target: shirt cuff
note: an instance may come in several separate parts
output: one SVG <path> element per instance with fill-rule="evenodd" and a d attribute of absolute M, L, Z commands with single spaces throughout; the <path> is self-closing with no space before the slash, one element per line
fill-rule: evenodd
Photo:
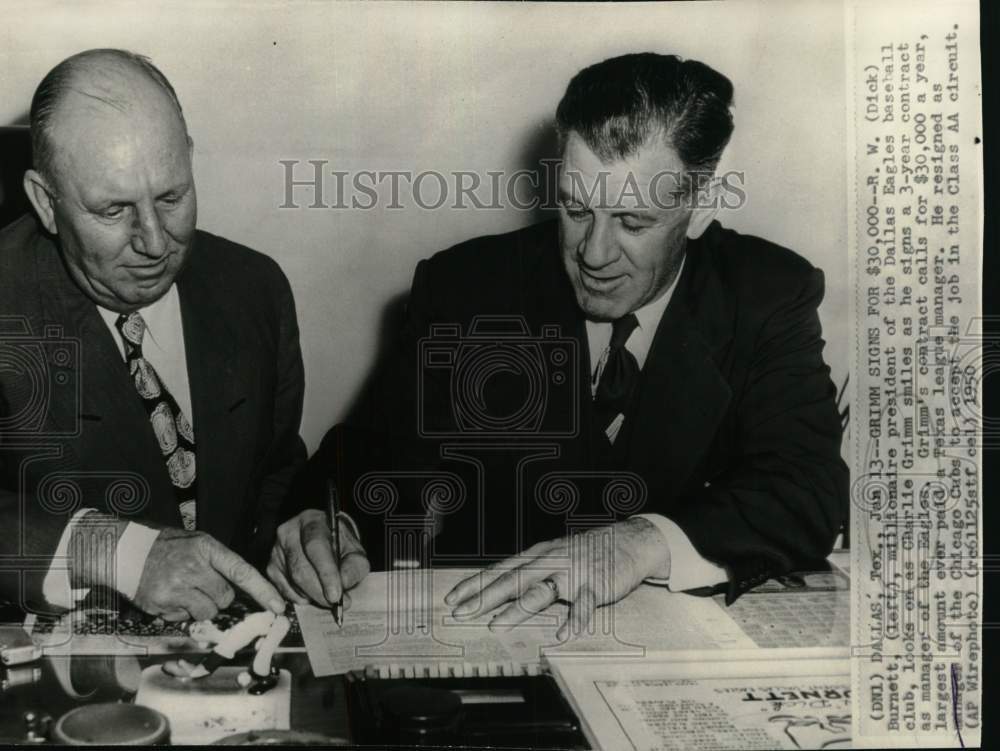
<path fill-rule="evenodd" d="M 716 585 L 728 579 L 725 568 L 706 559 L 698 553 L 683 530 L 673 521 L 659 514 L 640 514 L 636 516 L 650 521 L 660 532 L 666 541 L 670 555 L 670 574 L 668 578 L 646 578 L 646 582 L 656 584 L 667 585 L 671 591 L 683 591 L 696 588 Z"/>
<path fill-rule="evenodd" d="M 150 551 L 161 530 L 150 528 L 136 522 L 129 522 L 118 541 L 116 548 L 116 583 L 118 592 L 130 600 L 135 598 L 143 570 Z"/>
<path fill-rule="evenodd" d="M 85 508 L 75 512 L 66 525 L 57 545 L 52 561 L 42 583 L 42 595 L 47 602 L 56 607 L 67 609 L 71 609 L 89 593 L 89 588 L 73 588 L 70 579 L 70 564 L 68 558 L 68 552 L 74 525 L 87 514 L 97 509 Z"/>
<path fill-rule="evenodd" d="M 135 597 L 146 560 L 159 531 L 134 522 L 129 522 L 116 545 L 116 590 L 130 600 Z M 42 595 L 50 605 L 71 610 L 89 593 L 90 588 L 73 588 L 70 579 L 70 568 L 68 553 L 74 527 L 87 514 L 97 509 L 87 508 L 76 512 L 67 524 L 59 541 L 51 563 L 42 583 Z"/>

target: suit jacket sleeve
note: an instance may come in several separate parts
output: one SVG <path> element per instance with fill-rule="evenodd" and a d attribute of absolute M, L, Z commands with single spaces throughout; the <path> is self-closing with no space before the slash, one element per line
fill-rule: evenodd
<path fill-rule="evenodd" d="M 288 495 L 294 478 L 306 461 L 306 448 L 299 434 L 304 398 L 304 370 L 294 300 L 287 278 L 279 270 L 278 275 L 279 282 L 273 296 L 278 327 L 278 339 L 276 351 L 276 380 L 272 439 L 259 489 L 257 527 L 253 549 L 248 553 L 255 564 L 261 565 L 266 563 L 281 515 L 282 505 Z"/>
<path fill-rule="evenodd" d="M 0 362 L 6 361 L 10 367 L 0 369 L 0 557 L 8 564 L 0 568 L 0 597 L 23 607 L 30 603 L 38 607 L 42 602 L 42 583 L 71 513 L 59 513 L 37 501 L 31 489 L 22 487 L 21 479 L 26 465 L 32 455 L 60 458 L 60 446 L 47 443 L 32 427 L 30 418 L 33 404 L 38 404 L 38 382 L 31 377 L 30 358 L 24 356 L 35 340 L 29 337 L 23 346 L 18 337 L 0 342 Z M 28 318 L 21 314 L 13 289 L 0 283 L 0 340 L 11 330 L 16 334 L 34 331 Z M 10 276 L 4 282 L 14 285 L 16 277 Z M 0 277 L 7 271 L 0 264 Z"/>
<path fill-rule="evenodd" d="M 704 557 L 725 564 L 730 574 L 727 603 L 770 577 L 828 556 L 838 531 L 847 518 L 848 470 L 840 455 L 840 422 L 835 403 L 835 391 L 822 356 L 823 343 L 817 309 L 824 292 L 822 271 L 812 269 L 799 290 L 767 317 L 759 330 L 745 384 L 736 406 L 739 455 L 723 475 L 681 503 L 671 515 Z"/>
<path fill-rule="evenodd" d="M 0 487 L 0 552 L 7 565 L 0 572 L 0 600 L 6 600 L 21 608 L 32 607 L 36 609 L 43 607 L 42 585 L 68 520 L 68 515 L 48 512 L 38 504 L 32 493 L 18 491 L 16 485 Z M 5 477 L 17 472 L 17 466 L 6 466 L 2 447 L 0 447 L 0 474 Z"/>

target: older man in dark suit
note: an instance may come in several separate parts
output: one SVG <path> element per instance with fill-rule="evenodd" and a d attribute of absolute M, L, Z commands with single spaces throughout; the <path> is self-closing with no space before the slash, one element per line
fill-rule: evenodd
<path fill-rule="evenodd" d="M 0 594 L 25 606 L 71 606 L 93 587 L 117 591 L 146 611 L 169 619 L 206 618 L 230 603 L 239 587 L 265 607 L 283 613 L 281 595 L 247 561 L 270 549 L 280 503 L 306 452 L 298 433 L 303 394 L 303 371 L 293 299 L 286 279 L 275 263 L 257 252 L 196 229 L 196 197 L 191 158 L 192 145 L 178 99 L 166 78 L 147 59 L 121 50 L 90 50 L 63 61 L 43 79 L 31 104 L 31 126 L 35 168 L 25 174 L 24 187 L 38 216 L 24 217 L 0 232 L 0 300 L 5 366 L 0 372 Z"/>
<path fill-rule="evenodd" d="M 765 579 L 827 555 L 847 514 L 847 469 L 840 457 L 840 425 L 816 309 L 823 296 L 823 274 L 790 250 L 723 228 L 713 217 L 724 196 L 714 170 L 732 132 L 732 86 L 725 77 L 701 63 L 664 55 L 640 54 L 615 58 L 584 69 L 572 80 L 556 114 L 562 149 L 558 219 L 504 235 L 473 239 L 418 264 L 400 353 L 382 372 L 357 425 L 382 439 L 383 457 L 358 472 L 352 454 L 356 433 L 344 427 L 330 434 L 305 473 L 298 501 L 311 495 L 325 474 L 336 474 L 375 565 L 384 565 L 382 511 L 427 522 L 425 564 L 457 561 L 461 551 L 501 565 L 458 585 L 447 598 L 458 616 L 505 606 L 497 621 L 513 626 L 561 598 L 573 604 L 564 629 L 584 627 L 596 607 L 621 598 L 644 580 L 665 582 L 673 589 L 726 586 L 729 602 Z M 355 581 L 367 564 L 356 555 L 342 559 L 342 582 L 315 511 L 304 510 L 281 526 L 269 571 L 286 595 L 319 599 Z M 424 492 L 423 505 L 374 501 L 371 478 L 401 478 L 408 464 L 438 471 L 441 489 L 456 475 L 465 502 L 443 502 Z M 514 333 L 496 330 L 502 322 L 517 324 Z"/>

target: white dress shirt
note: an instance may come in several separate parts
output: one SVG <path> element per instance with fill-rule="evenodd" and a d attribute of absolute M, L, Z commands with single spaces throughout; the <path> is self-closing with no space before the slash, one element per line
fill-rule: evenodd
<path fill-rule="evenodd" d="M 666 540 L 671 560 L 669 578 L 648 578 L 649 583 L 666 584 L 672 591 L 681 591 L 698 587 L 714 585 L 727 580 L 725 569 L 701 556 L 694 547 L 687 536 L 675 522 L 659 514 L 638 514 L 655 525 Z M 644 366 L 658 326 L 673 294 L 684 267 L 685 257 L 673 282 L 659 297 L 634 311 L 638 324 L 624 345 L 635 358 L 641 371 Z M 591 394 L 594 395 L 609 354 L 612 326 L 610 322 L 588 321 L 586 327 L 591 364 Z M 621 416 L 614 423 L 610 436 L 612 442 L 620 430 L 623 420 Z"/>
<path fill-rule="evenodd" d="M 142 354 L 155 370 L 161 382 L 174 398 L 190 423 L 194 426 L 179 297 L 176 285 L 171 285 L 166 294 L 140 311 L 146 325 L 146 331 L 142 341 Z M 126 527 L 116 546 L 116 590 L 130 599 L 134 598 L 146 559 L 159 531 L 131 521 Z M 67 555 L 74 525 L 94 508 L 83 508 L 76 512 L 67 525 L 58 543 L 52 563 L 43 581 L 42 593 L 48 602 L 59 607 L 69 608 L 87 595 L 88 589 L 72 589 L 70 582 Z M 107 326 L 124 362 L 125 358 L 124 342 L 116 326 L 119 313 L 97 306 L 97 310 Z"/>

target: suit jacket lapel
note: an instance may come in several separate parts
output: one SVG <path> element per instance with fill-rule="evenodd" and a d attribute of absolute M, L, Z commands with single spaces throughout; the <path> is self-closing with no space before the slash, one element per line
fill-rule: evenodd
<path fill-rule="evenodd" d="M 560 337 L 573 345 L 575 360 L 576 394 L 574 399 L 560 402 L 549 400 L 545 407 L 560 426 L 573 429 L 573 438 L 582 439 L 564 443 L 561 450 L 564 459 L 573 460 L 568 454 L 577 448 L 583 447 L 584 453 L 577 456 L 575 465 L 580 466 L 586 454 L 591 398 L 589 381 L 590 369 L 590 357 L 584 317 L 578 306 L 560 257 L 556 222 L 551 222 L 546 232 L 539 234 L 539 247 L 524 255 L 535 259 L 534 267 L 525 270 L 525 291 L 528 296 L 522 309 L 527 312 L 532 336 L 540 336 L 542 326 L 558 326 Z"/>
<path fill-rule="evenodd" d="M 47 319 L 64 325 L 63 336 L 79 343 L 79 359 L 68 364 L 53 360 L 48 367 L 77 370 L 78 393 L 51 399 L 50 415 L 59 432 L 86 431 L 96 423 L 102 425 L 98 438 L 80 443 L 63 443 L 67 451 L 71 445 L 81 446 L 77 462 L 83 471 L 90 473 L 113 472 L 121 466 L 138 473 L 148 482 L 150 499 L 143 515 L 162 524 L 177 524 L 176 509 L 160 500 L 172 497 L 172 490 L 161 454 L 146 413 L 136 394 L 121 355 L 95 304 L 81 292 L 69 276 L 54 244 L 45 241 L 39 243 L 36 259 L 43 309 Z"/>
<path fill-rule="evenodd" d="M 188 373 L 190 385 L 196 448 L 198 483 L 198 528 L 207 531 L 224 542 L 228 542 L 237 520 L 233 510 L 242 506 L 242 498 L 232 497 L 252 470 L 248 461 L 250 447 L 243 436 L 253 433 L 247 421 L 251 410 L 248 379 L 253 375 L 253 367 L 243 362 L 238 344 L 236 314 L 225 302 L 226 281 L 222 274 L 211 274 L 211 265 L 199 255 L 211 251 L 207 247 L 198 248 L 197 239 L 188 265 L 178 280 Z"/>
<path fill-rule="evenodd" d="M 719 369 L 716 358 L 732 337 L 732 309 L 706 256 L 711 239 L 689 242 L 687 261 L 676 291 L 660 322 L 642 373 L 642 384 L 637 402 L 633 405 L 631 425 L 623 437 L 627 440 L 627 468 L 649 478 L 660 478 L 659 485 L 678 492 L 691 475 L 726 412 L 731 396 L 731 389 Z M 705 235 L 713 235 L 714 225 Z"/>
<path fill-rule="evenodd" d="M 730 403 L 731 391 L 717 364 L 717 358 L 733 336 L 733 310 L 707 257 L 718 228 L 714 223 L 700 240 L 689 242 L 688 258 L 678 286 L 662 318 L 642 372 L 642 387 L 620 439 L 625 441 L 625 468 L 666 487 L 678 489 L 689 477 L 713 436 Z M 575 425 L 576 440 L 561 442 L 560 465 L 577 467 L 596 467 L 596 457 L 591 455 L 589 439 L 591 428 L 590 356 L 584 319 L 559 257 L 557 224 L 552 221 L 548 231 L 535 235 L 540 246 L 523 257 L 535 259 L 533 267 L 525 269 L 525 305 L 532 334 L 537 335 L 542 324 L 558 324 L 562 336 L 574 342 L 576 348 L 578 392 L 575 406 L 551 404 L 547 408 L 561 409 L 565 419 Z"/>

